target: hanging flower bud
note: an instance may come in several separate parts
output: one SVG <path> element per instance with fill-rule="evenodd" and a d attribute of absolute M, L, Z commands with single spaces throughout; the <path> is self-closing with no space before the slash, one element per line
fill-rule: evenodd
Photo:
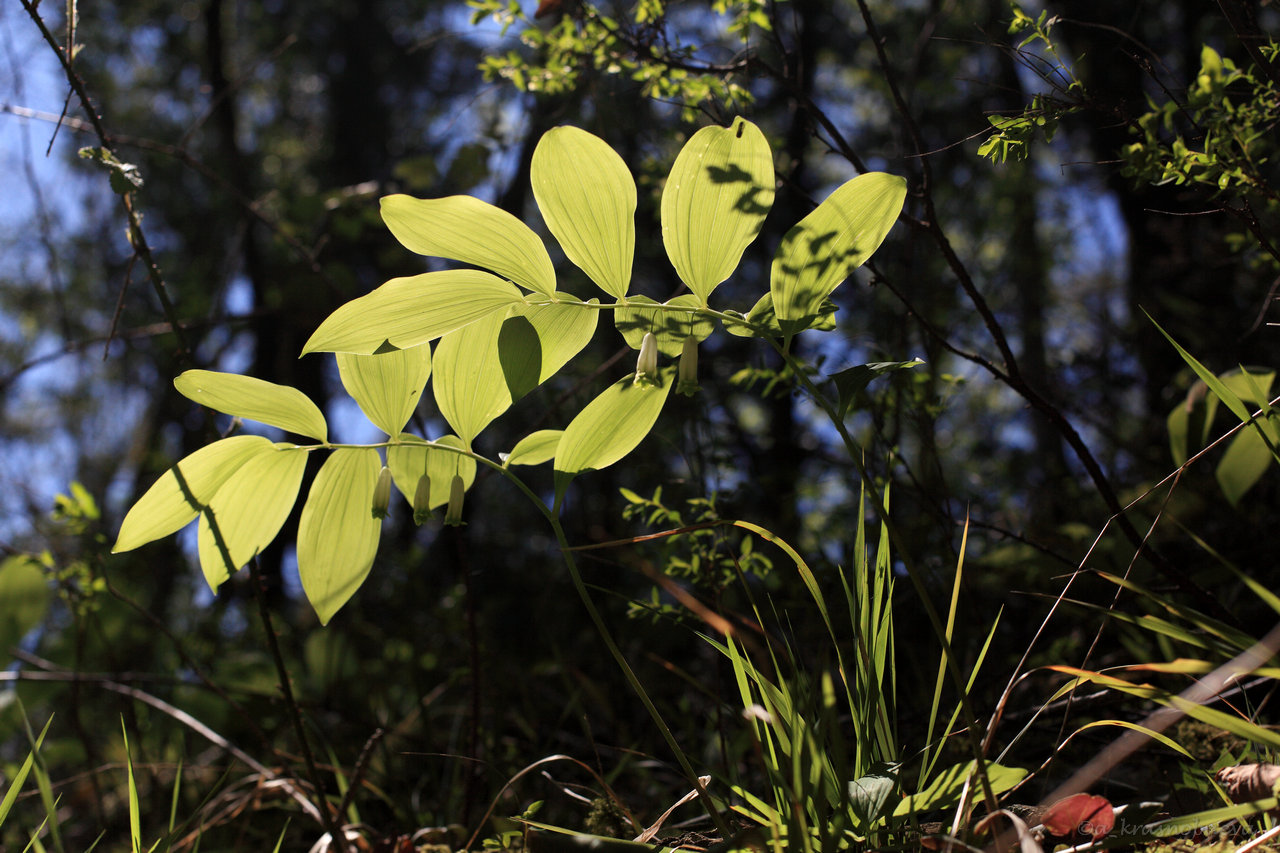
<path fill-rule="evenodd" d="M 658 358 L 657 343 L 653 333 L 648 332 L 644 335 L 639 353 L 634 383 L 656 385 L 658 380 Z"/>
<path fill-rule="evenodd" d="M 371 511 L 374 518 L 379 519 L 385 518 L 389 507 L 392 478 L 389 468 L 384 465 L 381 469 L 377 479 L 373 496 Z"/>
<path fill-rule="evenodd" d="M 684 341 L 678 364 L 678 381 L 676 392 L 690 397 L 700 389 L 697 380 L 698 358 L 698 340 L 693 336 L 687 336 Z"/>
<path fill-rule="evenodd" d="M 463 523 L 461 519 L 465 492 L 465 485 L 461 476 L 455 474 L 451 482 L 450 495 L 445 518 L 445 524 L 451 526 L 459 526 Z"/>
<path fill-rule="evenodd" d="M 415 525 L 420 525 L 426 522 L 431 516 L 430 501 L 430 477 L 424 474 L 419 478 L 416 488 L 413 503 L 413 517 Z"/>

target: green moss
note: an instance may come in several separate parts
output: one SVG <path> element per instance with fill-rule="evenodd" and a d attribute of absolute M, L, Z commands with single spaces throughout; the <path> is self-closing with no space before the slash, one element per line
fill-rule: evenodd
<path fill-rule="evenodd" d="M 603 797 L 598 797 L 593 800 L 585 822 L 585 829 L 590 834 L 616 838 L 631 838 L 635 834 L 631 823 L 625 811 L 613 800 Z"/>

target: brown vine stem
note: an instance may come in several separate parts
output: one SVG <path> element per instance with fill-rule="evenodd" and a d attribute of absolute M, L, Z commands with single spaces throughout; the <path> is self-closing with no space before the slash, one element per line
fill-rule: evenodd
<path fill-rule="evenodd" d="M 884 42 L 865 0 L 856 0 L 883 75 L 896 109 L 904 124 L 920 165 L 921 175 L 921 196 L 925 209 L 924 222 L 914 223 L 932 237 L 947 264 L 981 317 L 1004 362 L 1003 372 L 988 362 L 985 367 L 1051 422 L 1079 460 L 1125 537 L 1150 560 L 1154 567 L 1183 590 L 1193 595 L 1211 609 L 1214 614 L 1234 624 L 1235 620 L 1211 595 L 1179 568 L 1171 564 L 1152 548 L 1126 515 L 1107 476 L 1079 433 L 1061 411 L 1027 383 L 1021 374 L 1016 358 L 1000 325 L 942 228 L 934 204 L 931 189 L 931 169 L 918 127 L 900 90 L 884 48 Z"/>
<path fill-rule="evenodd" d="M 123 192 L 121 196 L 128 220 L 129 242 L 134 252 L 141 261 L 179 345 L 179 357 L 186 361 L 192 361 L 191 350 L 187 343 L 160 269 L 154 259 L 141 224 L 141 218 L 136 209 L 132 192 Z M 78 99 L 103 149 L 112 152 L 112 140 L 91 100 L 83 79 L 72 65 L 68 47 L 64 48 L 44 23 L 31 0 L 20 0 L 23 7 L 59 60 L 67 80 Z M 122 284 L 122 290 L 128 286 L 128 279 Z"/>

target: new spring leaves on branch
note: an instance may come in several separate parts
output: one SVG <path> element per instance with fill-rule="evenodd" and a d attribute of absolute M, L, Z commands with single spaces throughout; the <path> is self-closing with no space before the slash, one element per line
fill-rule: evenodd
<path fill-rule="evenodd" d="M 275 539 L 300 492 L 307 453 L 329 452 L 307 495 L 298 533 L 297 558 L 304 593 L 326 624 L 366 579 L 376 553 L 389 478 L 421 524 L 443 505 L 446 523 L 461 523 L 462 503 L 480 462 L 514 478 L 513 466 L 554 463 L 556 513 L 572 478 L 613 464 L 631 452 L 654 425 L 672 389 L 695 392 L 697 348 L 720 324 L 733 334 L 786 338 L 806 329 L 830 327 L 830 293 L 880 245 L 905 203 L 905 180 L 885 173 L 867 173 L 846 182 L 785 236 L 772 263 L 769 288 L 746 313 L 711 306 L 713 291 L 733 274 L 772 206 L 775 180 L 770 147 L 757 126 L 738 118 L 729 128 L 705 127 L 690 138 L 671 168 L 661 199 L 662 236 L 667 255 L 689 292 L 663 303 L 631 292 L 637 188 L 624 162 L 603 140 L 575 127 L 557 127 L 543 136 L 533 155 L 530 183 L 545 225 L 566 255 L 603 293 L 587 300 L 560 290 L 547 247 L 529 226 L 493 205 L 465 195 L 429 200 L 394 194 L 381 200 L 382 219 L 408 250 L 472 266 L 397 278 L 336 309 L 309 338 L 302 353 L 334 352 L 344 388 L 388 439 L 373 446 L 339 446 L 328 441 L 325 417 L 302 392 L 249 377 L 191 370 L 174 380 L 180 393 L 218 412 L 279 428 L 313 443 L 274 442 L 251 434 L 222 439 L 180 460 L 143 495 L 125 517 L 114 551 L 126 551 L 172 533 L 199 518 L 199 560 L 213 590 Z M 601 311 L 611 309 L 616 330 L 640 354 L 636 372 L 620 378 L 586 405 L 563 429 L 532 432 L 496 461 L 477 454 L 472 446 L 485 427 L 572 360 L 594 336 Z M 404 431 L 429 382 L 437 410 L 452 431 L 430 440 Z M 661 356 L 680 360 L 678 368 L 660 365 Z"/>

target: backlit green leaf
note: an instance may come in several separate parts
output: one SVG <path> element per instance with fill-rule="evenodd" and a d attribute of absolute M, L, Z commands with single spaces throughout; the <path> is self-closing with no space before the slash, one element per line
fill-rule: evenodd
<path fill-rule="evenodd" d="M 570 480 L 582 471 L 602 469 L 617 462 L 633 450 L 653 427 L 674 384 L 674 368 L 661 370 L 661 385 L 636 384 L 630 374 L 612 385 L 580 411 L 569 424 L 559 442 L 555 459 L 556 501 L 558 505 Z"/>
<path fill-rule="evenodd" d="M 1185 464 L 1189 457 L 1209 443 L 1213 429 L 1214 421 L 1220 402 L 1219 392 L 1210 393 L 1211 387 L 1202 380 L 1195 383 L 1181 402 L 1170 412 L 1167 421 L 1172 457 L 1179 466 Z M 1268 403 L 1270 390 L 1275 378 L 1275 371 L 1260 367 L 1231 370 L 1216 377 L 1220 392 L 1239 401 L 1242 410 L 1247 402 L 1263 407 Z M 1208 372 L 1201 364 L 1179 347 L 1184 356 L 1192 366 Z M 1193 436 L 1197 436 L 1198 443 L 1193 443 Z"/>
<path fill-rule="evenodd" d="M 522 438 L 504 460 L 505 466 L 516 465 L 537 465 L 552 460 L 555 456 L 559 442 L 563 434 L 563 430 L 538 430 Z"/>
<path fill-rule="evenodd" d="M 342 384 L 371 421 L 390 436 L 398 435 L 415 410 L 432 370 L 432 359 L 430 346 L 421 346 L 369 355 L 349 353 L 336 353 L 336 359 Z"/>
<path fill-rule="evenodd" d="M 615 297 L 626 295 L 631 278 L 635 235 L 634 218 L 637 202 L 635 183 L 622 158 L 603 140 L 578 128 L 563 126 L 548 131 L 539 142 L 532 157 L 531 180 L 534 195 L 545 222 L 569 259 L 586 272 L 597 285 Z"/>
<path fill-rule="evenodd" d="M 700 342 L 706 339 L 714 330 L 714 321 L 708 317 L 693 313 L 692 309 L 700 307 L 700 299 L 692 294 L 683 294 L 663 303 L 665 310 L 649 297 L 637 295 L 626 298 L 626 307 L 616 308 L 614 316 L 615 324 L 629 346 L 639 351 L 645 333 L 650 332 L 654 333 L 658 351 L 664 355 L 674 358 L 680 355 L 685 338 L 692 336 Z M 643 307 L 649 305 L 656 306 L 652 308 Z"/>
<path fill-rule="evenodd" d="M 433 393 L 442 414 L 468 446 L 489 423 L 561 367 L 590 341 L 598 318 L 598 310 L 571 304 L 516 305 L 504 318 L 496 314 L 444 336 L 436 348 Z"/>
<path fill-rule="evenodd" d="M 419 479 L 425 474 L 430 478 L 430 508 L 434 509 L 448 503 L 451 482 L 455 474 L 462 476 L 466 488 L 470 488 L 476 476 L 476 463 L 473 458 L 442 448 L 447 447 L 463 449 L 464 443 L 458 436 L 446 435 L 431 442 L 405 432 L 400 437 L 401 444 L 388 447 L 387 460 L 396 486 L 412 507 Z"/>
<path fill-rule="evenodd" d="M 589 343 L 596 330 L 600 311 L 571 303 L 555 303 L 544 305 L 531 305 L 519 309 L 520 315 L 527 319 L 537 333 L 540 369 L 538 380 L 539 384 L 554 375 Z M 505 364 L 527 353 L 517 345 L 524 336 L 515 334 L 512 326 L 505 326 L 500 337 L 500 355 Z M 598 304 L 598 300 L 592 298 L 588 304 Z"/>
<path fill-rule="evenodd" d="M 0 562 L 0 660 L 8 648 L 17 644 L 28 633 L 42 622 L 47 612 L 52 594 L 46 573 L 36 559 L 26 555 L 13 555 Z"/>
<path fill-rule="evenodd" d="M 445 335 L 436 346 L 433 393 L 440 412 L 468 447 L 481 430 L 511 405 L 512 400 L 498 355 L 498 338 L 507 318 L 495 313 L 473 324 Z M 537 363 L 520 362 L 511 379 L 518 394 L 525 393 L 537 384 Z"/>
<path fill-rule="evenodd" d="M 305 467 L 307 453 L 290 444 L 280 443 L 257 450 L 226 479 L 201 514 L 198 532 L 198 552 L 205 579 L 214 591 L 235 572 L 272 542 L 288 516 L 296 500 Z M 216 520 L 217 537 L 209 521 Z"/>
<path fill-rule="evenodd" d="M 907 185 L 903 178 L 885 173 L 872 172 L 861 175 L 845 183 L 785 235 L 773 261 L 771 272 L 771 290 L 773 306 L 779 320 L 795 320 L 820 313 L 822 302 L 847 277 L 851 270 L 862 264 L 880 245 L 902 210 Z"/>
<path fill-rule="evenodd" d="M 454 196 L 437 199 L 419 199 L 398 193 L 381 199 L 381 214 L 390 231 L 405 247 L 420 254 L 457 260 L 493 271 L 528 289 L 549 295 L 555 291 L 555 271 L 544 244 L 530 228 L 510 213 L 470 196 Z"/>
<path fill-rule="evenodd" d="M 418 346 L 478 320 L 495 311 L 502 311 L 522 301 L 521 292 L 510 283 L 489 273 L 475 270 L 452 270 L 392 279 L 368 294 L 346 303 L 327 317 L 303 347 L 303 354 L 318 351 L 348 352 L 368 354 L 385 349 L 386 344 L 403 349 Z"/>
<path fill-rule="evenodd" d="M 913 359 L 909 361 L 895 362 L 882 362 L 857 365 L 840 371 L 830 376 L 837 389 L 838 400 L 837 411 L 843 418 L 852 404 L 872 380 L 886 373 L 902 369 L 910 369 L 925 363 L 919 359 Z"/>
<path fill-rule="evenodd" d="M 1180 466 L 1184 465 L 1190 457 L 1191 449 L 1190 435 L 1200 427 L 1207 427 L 1204 406 L 1197 406 L 1190 393 L 1186 400 L 1180 402 L 1168 415 L 1166 425 L 1169 436 L 1171 453 L 1175 463 Z M 1197 382 L 1196 388 L 1207 390 L 1207 386 Z"/>
<path fill-rule="evenodd" d="M 241 435 L 223 439 L 198 450 L 183 459 L 163 474 L 131 508 L 122 523 L 113 553 L 124 552 L 176 532 L 191 522 L 230 476 L 251 457 L 273 446 L 269 440 L 260 436 Z"/>
<path fill-rule="evenodd" d="M 744 317 L 745 323 L 725 321 L 725 329 L 731 334 L 741 337 L 750 337 L 761 334 L 777 337 L 791 336 L 810 329 L 829 331 L 836 327 L 835 315 L 837 308 L 830 299 L 825 299 L 820 303 L 817 313 L 790 320 L 779 320 L 773 308 L 773 293 L 766 292 L 761 296 L 753 307 Z"/>
<path fill-rule="evenodd" d="M 379 542 L 380 522 L 371 512 L 374 489 L 381 467 L 381 460 L 376 450 L 368 448 L 341 448 L 333 451 L 315 478 L 300 517 L 297 546 L 298 569 L 303 590 L 322 624 L 326 624 L 364 582 L 372 566 Z"/>
<path fill-rule="evenodd" d="M 704 127 L 692 136 L 678 155 L 665 185 L 661 202 L 662 236 L 669 258 L 680 277 L 704 306 L 712 290 L 734 272 L 746 247 L 755 239 L 774 200 L 774 173 L 771 150 L 762 132 L 753 124 L 738 117 L 730 128 Z"/>
<path fill-rule="evenodd" d="M 1233 506 L 1237 506 L 1244 495 L 1261 477 L 1273 462 L 1272 452 L 1258 431 L 1259 426 L 1266 430 L 1274 446 L 1277 432 L 1275 419 L 1260 418 L 1256 425 L 1247 427 L 1234 437 L 1216 468 L 1215 475 L 1223 494 Z"/>
<path fill-rule="evenodd" d="M 974 783 L 975 763 L 970 761 L 964 764 L 954 765 L 940 772 L 921 790 L 903 799 L 896 807 L 893 814 L 899 817 L 947 808 L 956 804 L 966 786 Z M 1021 768 L 1007 767 L 988 761 L 984 766 L 992 792 L 997 795 L 1013 787 L 1026 776 L 1027 771 Z"/>
<path fill-rule="evenodd" d="M 323 442 L 327 440 L 327 426 L 320 410 L 307 396 L 297 389 L 248 376 L 203 370 L 187 370 L 174 380 L 175 388 L 189 399 L 220 412 L 277 427 L 286 431 L 313 438 Z"/>

